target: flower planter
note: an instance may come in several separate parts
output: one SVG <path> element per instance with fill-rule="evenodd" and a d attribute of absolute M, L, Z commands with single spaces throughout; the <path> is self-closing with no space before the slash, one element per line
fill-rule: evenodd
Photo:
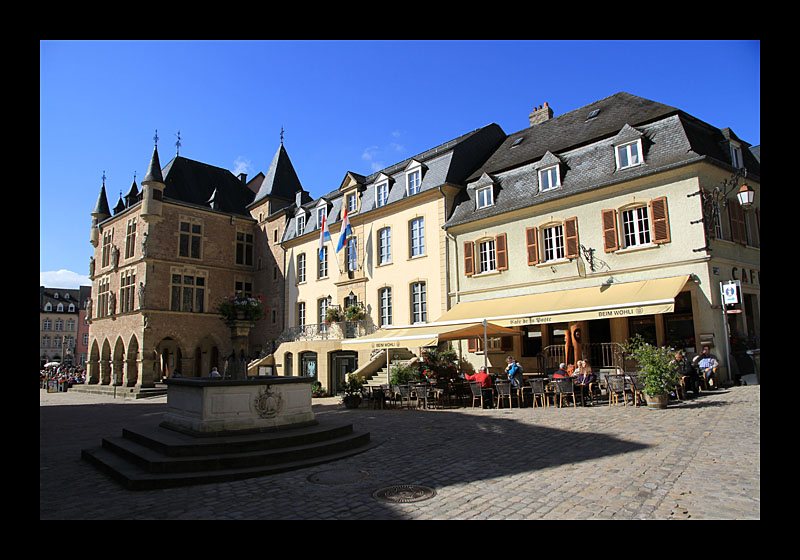
<path fill-rule="evenodd" d="M 669 396 L 668 394 L 664 394 L 660 395 L 644 395 L 647 403 L 647 407 L 651 409 L 663 409 L 667 407 Z"/>

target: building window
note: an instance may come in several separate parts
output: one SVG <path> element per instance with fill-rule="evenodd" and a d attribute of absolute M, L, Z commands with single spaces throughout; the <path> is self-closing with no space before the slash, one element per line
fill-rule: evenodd
<path fill-rule="evenodd" d="M 376 207 L 380 207 L 387 204 L 389 192 L 389 186 L 388 182 L 380 183 L 376 188 Z"/>
<path fill-rule="evenodd" d="M 302 283 L 306 282 L 306 254 L 302 253 L 297 256 L 297 282 Z"/>
<path fill-rule="evenodd" d="M 426 282 L 419 282 L 411 284 L 411 301 L 412 323 L 423 323 L 427 321 Z"/>
<path fill-rule="evenodd" d="M 252 282 L 248 281 L 238 280 L 234 282 L 235 293 L 241 294 L 245 297 L 252 297 L 253 293 Z"/>
<path fill-rule="evenodd" d="M 325 322 L 328 306 L 329 301 L 327 297 L 323 297 L 318 300 L 318 323 L 320 326 L 320 332 L 327 333 L 327 325 L 326 320 Z"/>
<path fill-rule="evenodd" d="M 99 318 L 109 315 L 109 292 L 110 282 L 108 277 L 98 280 L 98 287 L 97 306 L 96 317 Z"/>
<path fill-rule="evenodd" d="M 391 263 L 391 228 L 384 228 L 379 231 L 379 248 L 378 252 L 379 256 L 379 260 L 378 264 L 382 265 Z"/>
<path fill-rule="evenodd" d="M 737 143 L 731 142 L 730 145 L 731 159 L 731 163 L 734 168 L 738 169 L 744 167 L 741 146 Z"/>
<path fill-rule="evenodd" d="M 252 233 L 238 232 L 236 234 L 236 264 L 253 266 L 253 257 L 254 237 Z"/>
<path fill-rule="evenodd" d="M 46 331 L 50 331 L 52 326 L 52 322 L 49 318 L 44 320 L 42 326 L 42 330 Z"/>
<path fill-rule="evenodd" d="M 379 299 L 379 319 L 381 327 L 390 326 L 392 325 L 392 291 L 390 287 L 379 289 L 378 295 Z"/>
<path fill-rule="evenodd" d="M 490 186 L 476 190 L 476 204 L 478 209 L 479 209 L 493 205 L 493 188 Z"/>
<path fill-rule="evenodd" d="M 650 230 L 647 207 L 644 206 L 628 210 L 622 211 L 622 216 L 624 243 L 624 247 L 629 247 L 648 244 L 650 243 Z"/>
<path fill-rule="evenodd" d="M 561 259 L 565 256 L 564 246 L 563 225 L 557 225 L 557 226 L 542 228 L 543 236 L 544 260 L 546 262 Z"/>
<path fill-rule="evenodd" d="M 112 231 L 114 230 L 108 230 L 103 233 L 102 260 L 101 267 L 105 267 L 109 265 L 111 251 Z"/>
<path fill-rule="evenodd" d="M 197 223 L 193 223 L 186 221 L 180 221 L 179 251 L 179 256 L 197 259 L 201 259 L 202 229 L 202 225 Z"/>
<path fill-rule="evenodd" d="M 44 348 L 49 348 L 50 344 L 50 337 L 48 336 L 44 336 L 43 338 L 42 336 L 42 341 L 41 346 Z"/>
<path fill-rule="evenodd" d="M 319 279 L 328 278 L 328 249 L 327 245 L 323 245 L 323 247 L 318 250 L 318 274 L 317 278 Z"/>
<path fill-rule="evenodd" d="M 540 191 L 543 192 L 560 186 L 560 180 L 559 165 L 539 170 Z"/>
<path fill-rule="evenodd" d="M 63 320 L 61 319 L 57 319 L 55 322 L 55 331 L 63 331 Z"/>
<path fill-rule="evenodd" d="M 305 327 L 306 313 L 306 309 L 305 302 L 298 302 L 297 307 L 297 327 Z"/>
<path fill-rule="evenodd" d="M 352 272 L 358 270 L 357 249 L 357 238 L 353 236 L 347 239 L 346 248 L 346 256 L 347 270 Z"/>
<path fill-rule="evenodd" d="M 478 243 L 479 255 L 479 273 L 494 271 L 496 270 L 495 240 L 482 241 Z"/>
<path fill-rule="evenodd" d="M 324 221 L 327 215 L 327 208 L 324 206 L 320 206 L 322 207 L 317 208 L 317 225 L 321 228 Z"/>
<path fill-rule="evenodd" d="M 424 226 L 424 218 L 418 218 L 410 221 L 410 238 L 411 258 L 425 255 L 425 242 L 424 237 L 425 233 Z"/>
<path fill-rule="evenodd" d="M 617 169 L 623 169 L 641 164 L 642 163 L 641 152 L 641 140 L 637 140 L 632 142 L 615 147 Z"/>
<path fill-rule="evenodd" d="M 302 236 L 305 228 L 305 218 L 306 218 L 304 214 L 299 214 L 296 218 L 296 236 Z"/>
<path fill-rule="evenodd" d="M 349 213 L 355 213 L 357 210 L 357 196 L 355 193 L 347 196 L 347 208 Z"/>
<path fill-rule="evenodd" d="M 59 313 L 64 311 L 64 307 L 63 303 L 59 302 L 59 303 L 57 307 L 57 312 L 59 312 Z"/>
<path fill-rule="evenodd" d="M 134 256 L 135 249 L 136 233 L 137 222 L 136 217 L 128 220 L 127 224 L 126 239 L 125 258 L 130 258 Z"/>
<path fill-rule="evenodd" d="M 205 277 L 200 275 L 180 274 L 171 274 L 171 310 L 176 311 L 200 313 L 204 312 L 205 302 Z"/>
<path fill-rule="evenodd" d="M 409 196 L 416 194 L 420 192 L 421 184 L 421 174 L 420 169 L 415 169 L 407 174 L 407 191 Z"/>
<path fill-rule="evenodd" d="M 129 312 L 134 310 L 135 284 L 136 283 L 135 270 L 132 269 L 120 274 L 120 312 L 122 313 Z"/>

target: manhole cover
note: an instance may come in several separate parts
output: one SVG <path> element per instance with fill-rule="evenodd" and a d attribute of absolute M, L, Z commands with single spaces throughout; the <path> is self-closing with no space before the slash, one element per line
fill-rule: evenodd
<path fill-rule="evenodd" d="M 429 499 L 436 495 L 435 490 L 429 487 L 417 485 L 396 485 L 381 489 L 373 493 L 373 497 L 382 501 L 394 503 L 408 503 L 422 501 Z"/>
<path fill-rule="evenodd" d="M 308 480 L 313 483 L 329 485 L 348 484 L 358 482 L 369 476 L 369 472 L 364 470 L 352 471 L 329 470 L 313 474 L 308 477 Z"/>

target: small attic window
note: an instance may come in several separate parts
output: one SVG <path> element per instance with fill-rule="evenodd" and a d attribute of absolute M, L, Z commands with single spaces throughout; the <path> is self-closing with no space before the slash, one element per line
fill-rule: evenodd
<path fill-rule="evenodd" d="M 524 138 L 525 137 L 521 137 L 517 139 L 516 139 L 511 146 L 511 148 L 513 148 L 517 146 L 523 142 Z"/>
<path fill-rule="evenodd" d="M 587 121 L 594 118 L 599 114 L 600 110 L 601 109 L 595 109 L 589 113 L 586 119 Z"/>

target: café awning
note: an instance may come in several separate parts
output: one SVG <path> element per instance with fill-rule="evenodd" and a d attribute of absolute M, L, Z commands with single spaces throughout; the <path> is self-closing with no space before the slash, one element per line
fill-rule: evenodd
<path fill-rule="evenodd" d="M 495 325 L 508 327 L 610 318 L 629 317 L 674 312 L 674 299 L 689 279 L 689 274 L 670 277 L 621 283 L 613 282 L 597 286 L 459 303 L 438 319 L 436 323 L 453 325 L 478 319 L 485 319 Z"/>
<path fill-rule="evenodd" d="M 372 334 L 355 339 L 342 341 L 342 348 L 357 350 L 364 350 L 387 349 L 403 347 L 408 348 L 427 346 L 434 346 L 443 341 L 479 337 L 483 337 L 485 333 L 489 336 L 510 336 L 521 335 L 520 330 L 487 323 L 485 331 L 482 321 L 466 321 L 455 324 L 443 325 L 436 323 L 400 328 L 390 328 L 382 329 Z"/>

